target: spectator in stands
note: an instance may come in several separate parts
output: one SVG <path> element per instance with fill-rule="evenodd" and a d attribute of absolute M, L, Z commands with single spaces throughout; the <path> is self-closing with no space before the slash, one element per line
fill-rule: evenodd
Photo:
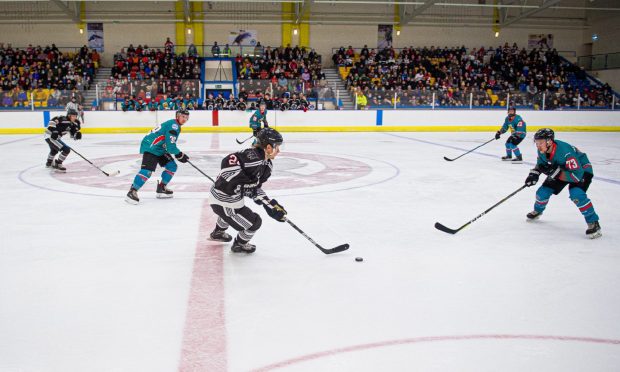
<path fill-rule="evenodd" d="M 170 39 L 170 37 L 167 37 L 164 47 L 166 52 L 174 53 L 174 44 Z M 131 52 L 135 52 L 135 50 L 129 50 L 126 52 L 130 53 Z M 130 45 L 130 46 L 132 49 L 134 48 Z"/>
<path fill-rule="evenodd" d="M 232 52 L 229 46 L 229 44 L 225 44 L 225 45 L 222 51 L 222 56 L 225 57 L 230 57 L 232 54 Z"/>
<path fill-rule="evenodd" d="M 193 43 L 189 45 L 188 51 L 188 55 L 191 57 L 198 57 L 198 52 L 196 47 Z"/>
<path fill-rule="evenodd" d="M 217 41 L 215 41 L 214 44 L 211 49 L 211 54 L 215 57 L 219 57 L 220 55 L 220 47 L 218 45 Z"/>

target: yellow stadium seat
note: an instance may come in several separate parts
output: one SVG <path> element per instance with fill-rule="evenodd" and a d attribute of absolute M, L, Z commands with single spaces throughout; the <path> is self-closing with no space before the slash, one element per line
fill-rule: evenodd
<path fill-rule="evenodd" d="M 498 96 L 493 94 L 490 94 L 490 96 L 492 104 L 496 104 L 494 103 L 498 100 Z"/>

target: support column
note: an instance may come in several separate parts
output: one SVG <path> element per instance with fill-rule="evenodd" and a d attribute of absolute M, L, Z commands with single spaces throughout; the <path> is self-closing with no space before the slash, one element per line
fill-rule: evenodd
<path fill-rule="evenodd" d="M 191 2 L 192 20 L 192 26 L 194 43 L 200 56 L 204 56 L 203 52 L 204 38 L 204 23 L 200 21 L 204 18 L 202 14 L 203 8 L 203 2 Z"/>
<path fill-rule="evenodd" d="M 175 17 L 176 21 L 175 25 L 175 46 L 184 45 L 185 45 L 185 39 L 186 29 L 185 24 L 186 20 L 184 18 L 184 5 L 182 1 L 175 1 Z M 175 47 L 175 52 L 178 53 L 181 52 Z"/>
<path fill-rule="evenodd" d="M 288 3 L 284 2 L 286 3 L 282 3 L 282 17 L 281 34 L 282 46 L 286 47 L 287 44 L 292 44 L 292 37 L 294 17 L 294 3 Z"/>

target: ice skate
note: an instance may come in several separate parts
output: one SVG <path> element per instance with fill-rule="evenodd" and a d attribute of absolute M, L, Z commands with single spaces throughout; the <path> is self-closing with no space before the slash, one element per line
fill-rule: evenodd
<path fill-rule="evenodd" d="M 130 204 L 135 205 L 139 204 L 139 200 L 138 196 L 137 191 L 135 188 L 131 187 L 128 193 L 127 193 L 125 201 Z"/>
<path fill-rule="evenodd" d="M 214 231 L 210 233 L 210 240 L 224 242 L 229 242 L 232 240 L 232 236 L 228 234 L 223 230 L 215 229 Z"/>
<path fill-rule="evenodd" d="M 526 215 L 528 219 L 528 220 L 533 221 L 539 219 L 542 214 L 542 212 L 539 212 L 535 210 L 531 212 L 530 212 Z"/>
<path fill-rule="evenodd" d="M 589 239 L 594 239 L 602 236 L 601 228 L 599 223 L 600 222 L 596 221 L 592 223 L 588 223 L 588 228 L 586 232 L 587 237 L 591 238 Z"/>
<path fill-rule="evenodd" d="M 173 191 L 167 188 L 165 184 L 164 184 L 160 181 L 158 181 L 156 196 L 158 198 L 172 198 L 173 196 Z"/>
<path fill-rule="evenodd" d="M 237 253 L 252 253 L 256 250 L 256 246 L 248 242 L 244 243 L 241 243 L 238 238 L 236 238 L 231 248 L 231 251 Z"/>

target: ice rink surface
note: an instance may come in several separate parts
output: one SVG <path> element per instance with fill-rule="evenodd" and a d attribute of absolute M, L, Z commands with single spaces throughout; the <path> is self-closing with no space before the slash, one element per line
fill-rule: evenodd
<path fill-rule="evenodd" d="M 526 189 L 456 235 L 448 235 L 432 227 L 437 221 L 455 229 L 521 186 L 536 158 L 531 132 L 521 146 L 526 163 L 519 165 L 500 162 L 506 136 L 454 162 L 445 162 L 442 156 L 455 157 L 491 138 L 493 133 L 284 133 L 285 146 L 264 189 L 288 210 L 290 219 L 326 248 L 349 242 L 350 250 L 327 257 L 286 224 L 271 220 L 258 205 L 245 201 L 263 217 L 263 225 L 253 240 L 258 250 L 250 256 L 230 254 L 229 245 L 206 240 L 216 220 L 205 200 L 210 181 L 183 163 L 170 185 L 176 194 L 172 200 L 155 199 L 154 190 L 159 170 L 140 192 L 141 206 L 131 206 L 122 201 L 140 162 L 138 150 L 141 134 L 85 135 L 83 141 L 68 144 L 107 170 L 120 170 L 120 176 L 109 179 L 72 153 L 66 161 L 67 174 L 55 174 L 43 166 L 48 149 L 41 136 L 0 136 L 0 148 L 6 156 L 0 167 L 0 203 L 4 215 L 0 228 L 0 372 L 9 371 L 317 371 L 620 371 L 620 133 L 559 133 L 555 136 L 588 153 L 596 175 L 588 193 L 601 219 L 603 237 L 592 241 L 585 237 L 586 224 L 565 190 L 552 198 L 542 219 L 528 223 L 524 215 L 533 209 L 535 187 Z M 241 134 L 181 134 L 179 146 L 200 168 L 215 177 L 222 156 L 242 148 L 233 140 Z"/>

